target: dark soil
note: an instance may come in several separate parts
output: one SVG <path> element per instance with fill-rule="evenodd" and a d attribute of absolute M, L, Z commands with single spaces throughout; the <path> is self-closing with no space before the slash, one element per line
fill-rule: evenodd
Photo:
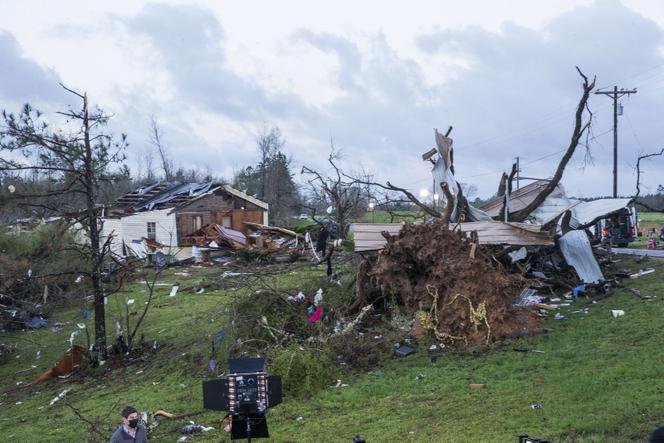
<path fill-rule="evenodd" d="M 520 275 L 507 273 L 500 264 L 492 260 L 489 251 L 478 246 L 473 257 L 471 251 L 473 243 L 461 232 L 449 229 L 447 224 L 440 220 L 428 223 L 408 224 L 402 228 L 398 236 L 380 252 L 374 265 L 369 272 L 370 277 L 387 292 L 398 299 L 410 313 L 414 314 L 423 327 L 439 340 L 455 344 L 475 345 L 486 344 L 525 334 L 540 328 L 540 320 L 532 310 L 512 307 L 513 303 L 528 282 Z"/>

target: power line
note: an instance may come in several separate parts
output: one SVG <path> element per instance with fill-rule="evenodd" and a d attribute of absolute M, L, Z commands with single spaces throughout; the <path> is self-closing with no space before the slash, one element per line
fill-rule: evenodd
<path fill-rule="evenodd" d="M 595 91 L 595 95 L 605 95 L 609 97 L 613 100 L 613 128 L 614 138 L 613 161 L 613 197 L 617 199 L 618 175 L 618 137 L 617 133 L 618 117 L 618 99 L 626 95 L 635 94 L 637 89 L 627 90 L 622 87 L 619 91 L 617 86 L 614 86 L 613 91 Z"/>

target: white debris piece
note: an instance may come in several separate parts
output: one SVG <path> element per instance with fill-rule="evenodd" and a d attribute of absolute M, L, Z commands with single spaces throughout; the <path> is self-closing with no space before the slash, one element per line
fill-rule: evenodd
<path fill-rule="evenodd" d="M 315 296 L 314 297 L 314 304 L 317 306 L 319 306 L 323 299 L 323 292 L 322 288 L 319 288 L 317 291 Z"/>
<path fill-rule="evenodd" d="M 51 406 L 57 402 L 65 398 L 68 392 L 71 391 L 71 388 L 67 388 L 55 397 L 53 398 L 49 404 L 49 406 Z"/>
<path fill-rule="evenodd" d="M 173 286 L 169 295 L 171 297 L 175 296 L 177 293 L 179 289 L 179 286 Z"/>
<path fill-rule="evenodd" d="M 73 344 L 77 335 L 79 334 L 79 330 L 75 330 L 77 331 L 72 332 L 69 339 L 70 346 L 73 346 Z"/>
<path fill-rule="evenodd" d="M 508 255 L 511 259 L 511 262 L 514 263 L 524 259 L 527 257 L 527 251 L 525 247 L 521 247 L 521 248 L 515 251 L 508 253 Z"/>

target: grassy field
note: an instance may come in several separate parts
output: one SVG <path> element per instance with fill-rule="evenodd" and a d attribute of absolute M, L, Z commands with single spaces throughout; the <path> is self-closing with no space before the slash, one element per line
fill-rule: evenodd
<path fill-rule="evenodd" d="M 643 249 L 647 248 L 647 242 L 650 237 L 649 233 L 653 227 L 655 228 L 656 234 L 656 238 L 659 239 L 660 228 L 664 225 L 664 213 L 648 212 L 638 212 L 639 230 L 643 235 L 634 242 L 630 243 L 629 247 Z"/>
<path fill-rule="evenodd" d="M 398 223 L 404 221 L 414 222 L 415 221 L 423 221 L 423 216 L 416 211 L 394 211 L 393 215 L 386 211 L 378 210 L 365 213 L 354 222 L 360 223 Z"/>
<path fill-rule="evenodd" d="M 641 442 L 655 426 L 664 422 L 664 367 L 661 363 L 664 335 L 660 320 L 664 317 L 664 263 L 651 260 L 647 264 L 658 272 L 624 283 L 657 297 L 645 302 L 623 290 L 596 304 L 584 305 L 582 300 L 562 310 L 568 321 L 547 320 L 546 326 L 554 331 L 499 346 L 448 354 L 431 364 L 423 349 L 411 357 L 390 359 L 378 372 L 345 377 L 346 388 L 328 388 L 307 400 L 287 399 L 268 416 L 272 442 L 350 442 L 356 433 L 370 442 L 512 442 L 521 434 L 550 438 L 557 442 Z M 51 318 L 64 324 L 61 331 L 53 334 L 46 328 L 35 331 L 4 333 L 0 341 L 20 348 L 11 361 L 0 366 L 1 409 L 0 430 L 6 441 L 29 442 L 85 441 L 89 436 L 87 426 L 63 400 L 49 407 L 49 401 L 65 388 L 72 388 L 66 401 L 85 417 L 101 424 L 101 434 L 107 439 L 119 420 L 118 411 L 127 403 L 147 412 L 161 409 L 176 413 L 202 412 L 201 381 L 208 377 L 207 363 L 211 355 L 210 342 L 225 323 L 225 307 L 233 296 L 254 297 L 260 304 L 260 294 L 231 290 L 188 293 L 169 298 L 170 284 L 178 280 L 183 287 L 193 285 L 202 278 L 220 278 L 216 268 L 193 269 L 190 276 L 176 275 L 177 269 L 164 275 L 155 307 L 148 315 L 144 332 L 147 341 L 157 340 L 161 346 L 157 354 L 144 361 L 85 378 L 77 375 L 66 381 L 54 380 L 29 388 L 20 387 L 48 368 L 67 349 L 69 335 L 81 320 L 82 308 L 63 308 Z M 303 280 L 324 281 L 322 269 L 300 270 L 278 276 L 280 287 L 296 289 Z M 179 430 L 188 420 L 161 420 L 150 441 L 174 442 L 181 436 Z M 227 433 L 217 430 L 191 437 L 186 441 L 228 441 Z M 219 413 L 205 412 L 190 418 L 199 423 L 218 426 Z M 118 298 L 135 298 L 139 307 L 145 296 L 142 286 L 134 285 Z M 639 265 L 628 258 L 616 264 L 617 269 L 638 269 Z M 610 309 L 625 309 L 625 317 L 612 318 Z M 109 302 L 109 319 L 115 316 L 120 305 Z M 468 383 L 485 383 L 487 389 L 469 390 Z M 515 352 L 515 346 L 543 352 Z M 92 435 L 88 441 L 105 441 L 101 436 Z"/>

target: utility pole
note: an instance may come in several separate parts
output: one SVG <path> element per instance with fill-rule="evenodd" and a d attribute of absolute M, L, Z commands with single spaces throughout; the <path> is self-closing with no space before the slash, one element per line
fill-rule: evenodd
<path fill-rule="evenodd" d="M 617 128 L 618 118 L 618 98 L 623 96 L 637 93 L 637 89 L 626 90 L 622 87 L 619 91 L 617 86 L 614 86 L 613 91 L 595 91 L 595 94 L 608 96 L 613 99 L 613 132 L 614 136 L 613 163 L 613 197 L 617 199 L 617 168 L 618 146 Z"/>
<path fill-rule="evenodd" d="M 520 187 L 520 158 L 518 155 L 516 158 L 516 175 L 517 191 Z"/>

